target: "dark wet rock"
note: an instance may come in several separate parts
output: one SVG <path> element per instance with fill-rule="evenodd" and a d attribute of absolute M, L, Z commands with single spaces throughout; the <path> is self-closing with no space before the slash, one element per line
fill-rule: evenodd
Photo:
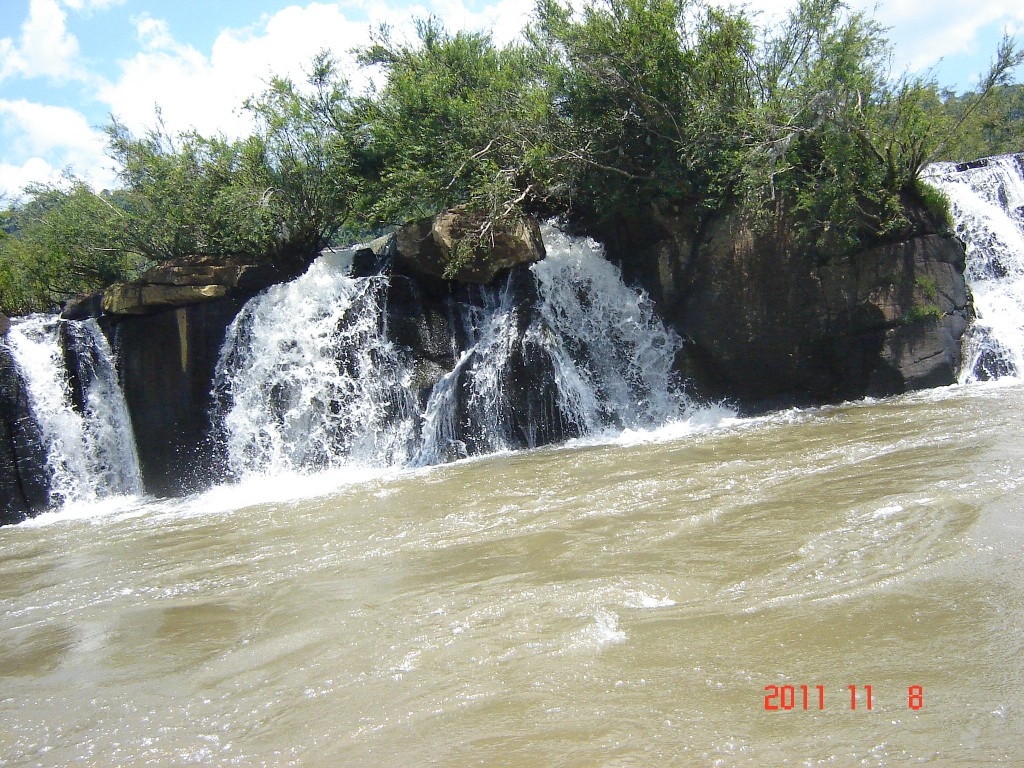
<path fill-rule="evenodd" d="M 688 212 L 651 210 L 648 215 L 611 223 L 593 234 L 607 243 L 610 258 L 621 264 L 626 279 L 648 291 L 661 316 L 678 332 L 686 344 L 679 366 L 698 394 L 753 405 L 832 401 L 869 395 L 879 396 L 956 382 L 960 364 L 960 340 L 972 317 L 964 276 L 965 251 L 942 224 L 921 208 L 908 208 L 912 231 L 904 240 L 883 243 L 858 253 L 829 257 L 798 245 L 783 210 L 768 230 L 751 228 L 738 214 L 725 214 L 699 224 Z"/>
<path fill-rule="evenodd" d="M 238 297 L 183 306 L 143 315 L 118 318 L 112 323 L 114 346 L 126 401 L 132 421 L 145 491 L 158 495 L 174 495 L 201 489 L 221 479 L 223 473 L 221 449 L 215 435 L 213 386 L 216 366 L 227 328 L 248 298 Z"/>
<path fill-rule="evenodd" d="M 47 508 L 49 499 L 49 484 L 45 450 L 41 433 L 30 409 L 24 382 L 11 354 L 0 338 L 0 525 L 18 522 Z"/>

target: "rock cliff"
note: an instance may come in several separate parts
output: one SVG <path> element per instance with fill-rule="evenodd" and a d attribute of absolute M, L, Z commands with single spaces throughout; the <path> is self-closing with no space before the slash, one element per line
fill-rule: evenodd
<path fill-rule="evenodd" d="M 755 230 L 734 213 L 726 213 L 699 227 L 686 213 L 651 210 L 647 216 L 617 221 L 596 234 L 607 242 L 610 258 L 620 263 L 627 278 L 648 291 L 662 315 L 686 341 L 682 367 L 699 396 L 730 399 L 751 410 L 791 403 L 819 403 L 866 396 L 882 396 L 955 382 L 960 364 L 960 340 L 973 314 L 964 280 L 965 250 L 943 224 L 917 207 L 910 208 L 914 231 L 904 239 L 880 243 L 863 251 L 827 257 L 797 244 L 783 212 L 768 231 Z"/>
<path fill-rule="evenodd" d="M 686 212 L 651 210 L 648 215 L 620 220 L 595 232 L 628 281 L 647 290 L 664 320 L 686 341 L 678 364 L 693 393 L 705 399 L 727 398 L 752 410 L 793 403 L 818 403 L 870 395 L 886 395 L 954 382 L 960 362 L 960 340 L 973 312 L 963 278 L 964 251 L 939 222 L 917 210 L 912 235 L 857 252 L 826 257 L 797 245 L 783 213 L 768 231 L 756 230 L 731 212 L 698 226 Z M 131 284 L 119 284 L 66 305 L 65 318 L 98 317 L 115 350 L 136 438 L 145 489 L 159 496 L 196 490 L 223 477 L 224 468 L 215 423 L 215 370 L 227 328 L 247 300 L 267 286 L 291 277 L 272 265 L 251 259 L 195 257 L 159 265 Z M 538 445 L 573 436 L 570 426 L 552 417 L 557 394 L 549 360 L 525 334 L 536 289 L 527 269 L 545 254 L 536 222 L 526 218 L 493 235 L 491 258 L 477 246 L 463 251 L 460 244 L 480 223 L 458 210 L 412 223 L 354 253 L 352 275 L 388 274 L 384 322 L 389 340 L 401 354 L 421 406 L 440 378 L 457 371 L 452 397 L 459 399 L 461 412 L 487 406 L 469 402 L 466 385 L 478 362 L 459 354 L 470 346 L 462 317 L 485 302 L 482 286 L 513 275 L 507 284 L 519 334 L 504 374 L 513 444 Z M 10 357 L 0 348 L 0 499 L 3 521 L 10 522 L 45 506 L 48 491 L 41 437 L 28 411 L 23 383 Z M 452 457 L 487 447 L 470 445 L 475 436 L 455 425 Z M 0 335 L 6 331 L 6 318 L 0 317 Z"/>

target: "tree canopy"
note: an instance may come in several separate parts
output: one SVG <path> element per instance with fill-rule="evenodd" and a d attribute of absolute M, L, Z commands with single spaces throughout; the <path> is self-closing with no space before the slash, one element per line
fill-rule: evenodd
<path fill-rule="evenodd" d="M 956 96 L 930 77 L 891 73 L 891 48 L 877 22 L 837 0 L 800 0 L 782 25 L 766 29 L 741 9 L 715 7 L 701 0 L 592 0 L 576 10 L 567 0 L 538 0 L 532 21 L 517 42 L 501 46 L 483 32 L 449 32 L 435 17 L 418 22 L 413 40 L 400 40 L 384 27 L 357 53 L 360 63 L 379 71 L 378 87 L 356 95 L 328 51 L 315 56 L 302 83 L 276 77 L 242 106 L 253 118 L 252 133 L 240 139 L 168 131 L 161 122 L 137 136 L 114 117 L 107 128 L 109 154 L 118 168 L 119 188 L 97 192 L 73 177 L 60 186 L 34 186 L 0 215 L 0 309 L 10 315 L 51 307 L 77 293 L 130 277 L 151 263 L 191 254 L 252 254 L 297 273 L 334 238 L 367 236 L 393 224 L 462 204 L 481 214 L 481 243 L 505 218 L 529 211 L 594 224 L 662 205 L 690 211 L 698 224 L 731 209 L 765 225 L 779 207 L 786 209 L 804 246 L 837 253 L 907 231 L 906 201 L 924 196 L 917 177 L 925 163 L 1024 150 L 1024 89 L 1010 80 L 1023 55 L 1005 39 L 975 92 Z"/>

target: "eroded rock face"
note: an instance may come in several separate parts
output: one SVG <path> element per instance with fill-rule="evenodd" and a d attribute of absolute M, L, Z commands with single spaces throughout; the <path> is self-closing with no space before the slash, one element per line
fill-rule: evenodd
<path fill-rule="evenodd" d="M 470 247 L 482 225 L 482 218 L 460 207 L 409 223 L 399 229 L 395 236 L 394 262 L 399 270 L 470 283 L 487 284 L 516 265 L 532 263 L 543 258 L 545 253 L 538 223 L 531 217 L 521 217 L 485 237 L 486 245 Z"/>
<path fill-rule="evenodd" d="M 722 215 L 701 227 L 685 212 L 653 212 L 648 216 L 621 222 L 597 235 L 606 239 L 610 257 L 620 262 L 627 278 L 647 290 L 665 318 L 686 341 L 683 369 L 699 394 L 715 398 L 729 398 L 756 407 L 896 394 L 909 390 L 955 383 L 960 365 L 960 340 L 973 315 L 964 278 L 965 255 L 961 244 L 920 209 L 910 211 L 916 235 L 830 260 L 796 244 L 782 210 L 771 232 L 757 232 L 736 214 Z"/>
<path fill-rule="evenodd" d="M 112 315 L 136 315 L 147 314 L 163 308 L 189 305 L 226 297 L 229 289 L 222 285 L 174 286 L 170 285 L 122 284 L 114 284 L 103 293 L 102 308 L 104 313 Z"/>
<path fill-rule="evenodd" d="M 242 293 L 253 293 L 287 277 L 275 265 L 243 256 L 191 256 L 165 262 L 145 272 L 136 281 L 112 285 L 101 293 L 100 306 L 103 313 L 110 315 L 142 315 L 172 307 L 179 307 L 211 301 Z M 95 311 L 95 298 L 87 297 L 64 311 L 67 318 L 81 313 L 79 307 L 84 303 L 87 311 Z"/>
<path fill-rule="evenodd" d="M 833 262 L 818 270 L 827 306 L 834 323 L 833 335 L 841 334 L 841 338 L 873 338 L 879 345 L 878 361 L 865 360 L 860 365 L 875 362 L 862 385 L 868 394 L 881 395 L 955 383 L 961 360 L 961 339 L 971 319 L 972 311 L 964 278 L 965 256 L 961 245 L 950 237 L 932 233 L 882 246 Z"/>
<path fill-rule="evenodd" d="M 264 288 L 291 277 L 271 262 L 243 256 L 193 256 L 167 261 L 145 272 L 135 282 L 117 284 L 66 303 L 63 316 L 68 319 L 99 317 L 116 353 L 126 400 L 135 431 L 144 487 L 149 494 L 170 495 L 196 490 L 218 480 L 220 460 L 212 418 L 214 370 L 227 327 L 248 299 Z"/>
<path fill-rule="evenodd" d="M 213 384 L 216 366 L 227 328 L 247 299 L 243 297 L 232 297 L 219 300 L 171 308 L 138 316 L 123 316 L 112 321 L 114 346 L 126 401 L 132 421 L 145 491 L 159 495 L 174 495 L 201 489 L 221 479 L 222 459 L 215 433 Z"/>

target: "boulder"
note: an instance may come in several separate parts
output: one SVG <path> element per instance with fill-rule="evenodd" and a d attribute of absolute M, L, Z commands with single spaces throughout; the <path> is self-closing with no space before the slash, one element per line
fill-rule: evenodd
<path fill-rule="evenodd" d="M 0 312 L 0 336 L 5 335 L 8 331 L 10 327 L 10 322 L 6 315 Z"/>
<path fill-rule="evenodd" d="M 505 273 L 516 265 L 537 261 L 546 256 L 538 222 L 533 217 L 521 217 L 513 219 L 484 237 L 484 243 L 476 242 L 484 221 L 482 216 L 460 207 L 406 224 L 396 232 L 394 248 L 394 264 L 400 271 L 422 274 L 461 282 L 489 284 L 501 273 Z"/>
<path fill-rule="evenodd" d="M 412 377 L 411 384 L 424 404 L 434 384 L 455 366 L 456 359 L 453 329 L 449 319 L 452 315 L 451 295 L 442 281 L 431 278 L 414 279 L 403 275 L 395 275 L 388 281 L 386 318 L 389 339 L 403 352 Z"/>
<path fill-rule="evenodd" d="M 148 270 L 141 275 L 138 282 L 156 286 L 204 287 L 216 285 L 231 290 L 256 291 L 289 277 L 271 262 L 244 255 L 226 256 L 192 256 L 166 261 Z"/>
<path fill-rule="evenodd" d="M 167 261 L 148 270 L 133 282 L 115 284 L 106 289 L 66 303 L 63 314 L 66 319 L 98 317 L 116 352 L 125 396 L 135 432 L 144 488 L 155 495 L 175 495 L 200 489 L 222 478 L 223 464 L 215 431 L 215 368 L 227 327 L 247 300 L 264 288 L 290 277 L 280 267 L 268 261 L 242 255 L 232 256 L 193 256 Z"/>
<path fill-rule="evenodd" d="M 61 314 L 62 318 L 68 320 L 84 320 L 90 318 L 99 318 L 103 313 L 103 302 L 105 290 L 101 289 L 75 297 L 64 303 Z"/>
<path fill-rule="evenodd" d="M 776 400 L 790 395 L 805 396 L 808 390 L 827 388 L 828 371 L 821 371 L 814 352 L 829 325 L 823 309 L 821 286 L 814 269 L 815 257 L 793 246 L 786 227 L 779 227 L 771 233 L 757 233 L 735 213 L 713 220 L 698 240 L 685 270 L 686 284 L 679 292 L 681 306 L 673 313 L 676 329 L 686 341 L 686 354 L 690 367 L 690 375 L 703 393 L 715 398 L 732 398 L 748 402 Z"/>
<path fill-rule="evenodd" d="M 278 266 L 268 261 L 242 255 L 230 256 L 190 256 L 164 262 L 146 271 L 136 280 L 126 283 L 117 283 L 105 289 L 71 299 L 65 304 L 62 315 L 65 319 L 77 320 L 104 315 L 115 316 L 143 315 L 167 309 L 214 301 L 236 295 L 250 295 L 288 277 Z"/>
<path fill-rule="evenodd" d="M 356 277 L 363 277 L 378 274 L 386 264 L 395 258 L 396 235 L 392 233 L 378 238 L 354 250 L 352 259 L 351 276 Z"/>

